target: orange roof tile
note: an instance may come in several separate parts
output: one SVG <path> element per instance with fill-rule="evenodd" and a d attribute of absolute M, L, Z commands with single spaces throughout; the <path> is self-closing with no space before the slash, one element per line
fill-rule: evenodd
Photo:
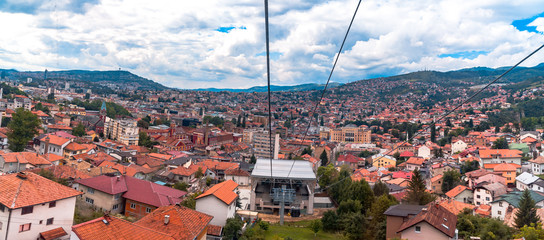
<path fill-rule="evenodd" d="M 502 149 L 486 149 L 484 150 L 480 149 L 479 152 L 480 158 L 492 158 L 492 156 L 499 155 L 500 155 L 501 158 L 520 158 L 522 153 L 523 152 L 518 150 Z"/>
<path fill-rule="evenodd" d="M 431 182 L 434 182 L 438 180 L 442 179 L 443 176 L 440 174 L 436 176 L 432 178 L 431 177 Z"/>
<path fill-rule="evenodd" d="M 455 197 L 465 190 L 468 189 L 467 187 L 462 185 L 459 185 L 453 188 L 445 194 L 449 197 L 452 198 L 454 198 Z"/>
<path fill-rule="evenodd" d="M 213 195 L 214 196 L 224 202 L 225 204 L 229 205 L 239 196 L 234 191 L 238 186 L 239 185 L 235 182 L 231 180 L 228 180 L 221 183 L 215 185 L 202 194 L 197 197 L 196 199 L 198 199 Z"/>
<path fill-rule="evenodd" d="M 44 142 L 44 143 L 48 141 L 45 139 L 49 138 L 49 144 L 58 145 L 56 146 L 61 146 L 70 141 L 69 139 L 64 138 L 51 134 L 45 136 L 38 140 Z"/>
<path fill-rule="evenodd" d="M 71 188 L 42 177 L 34 173 L 28 172 L 27 173 L 11 174 L 0 176 L 0 203 L 8 208 L 13 209 L 40 204 L 77 196 L 83 193 Z M 18 176 L 20 174 L 26 177 L 26 180 Z"/>
<path fill-rule="evenodd" d="M 158 232 L 155 230 L 129 222 L 113 216 L 105 216 L 73 226 L 72 230 L 80 240 L 102 240 L 133 239 L 142 239 L 157 240 L 176 239 L 166 234 Z"/>
<path fill-rule="evenodd" d="M 42 232 L 40 234 L 41 238 L 40 239 L 48 240 L 52 240 L 57 239 L 64 236 L 68 235 L 65 230 L 61 227 L 59 227 L 48 231 Z"/>
<path fill-rule="evenodd" d="M 26 152 L 14 152 L 10 153 L 1 153 L 0 155 L 4 160 L 6 162 L 13 163 L 30 164 L 34 166 L 43 165 L 51 165 L 51 162 L 47 160 L 42 156 L 40 156 L 36 153 Z"/>
<path fill-rule="evenodd" d="M 463 209 L 468 208 L 472 210 L 477 207 L 471 204 L 465 203 L 459 201 L 448 199 L 450 200 L 445 200 L 438 204 L 443 207 L 450 212 L 456 215 L 457 215 L 463 211 Z"/>
<path fill-rule="evenodd" d="M 136 225 L 148 228 L 169 235 L 175 239 L 190 240 L 194 239 L 204 231 L 213 217 L 209 215 L 184 207 L 177 205 L 173 205 L 169 206 L 160 207 L 136 222 L 135 223 Z M 164 224 L 165 215 L 169 215 L 169 224 Z"/>
<path fill-rule="evenodd" d="M 509 163 L 500 163 L 493 167 L 493 171 L 496 172 L 511 172 L 515 171 L 520 168 L 521 168 L 521 166 L 517 164 Z"/>
<path fill-rule="evenodd" d="M 64 149 L 70 151 L 80 151 L 88 149 L 84 146 L 80 144 L 73 142 L 69 143 Z"/>

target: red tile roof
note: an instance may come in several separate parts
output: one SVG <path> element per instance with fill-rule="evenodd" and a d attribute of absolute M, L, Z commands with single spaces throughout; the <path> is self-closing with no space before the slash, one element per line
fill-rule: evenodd
<path fill-rule="evenodd" d="M 65 148 L 65 150 L 72 151 L 82 151 L 87 149 L 86 147 L 80 144 L 73 142 L 69 143 Z"/>
<path fill-rule="evenodd" d="M 480 158 L 484 158 L 486 159 L 496 155 L 500 155 L 501 158 L 521 158 L 522 151 L 517 150 L 503 149 L 487 149 L 485 150 L 479 150 L 479 152 Z"/>
<path fill-rule="evenodd" d="M 207 234 L 209 235 L 216 236 L 221 236 L 222 232 L 222 228 L 223 229 L 221 226 L 213 225 L 209 225 L 207 230 Z"/>
<path fill-rule="evenodd" d="M 82 185 L 87 186 L 92 188 L 112 195 L 125 192 L 128 190 L 127 185 L 125 181 L 125 177 L 120 176 L 118 177 L 112 177 L 104 175 L 86 179 L 79 180 L 76 182 Z"/>
<path fill-rule="evenodd" d="M 160 207 L 136 222 L 135 223 L 136 225 L 148 228 L 169 235 L 175 239 L 188 240 L 194 239 L 199 235 L 205 231 L 209 223 L 213 217 L 209 215 L 184 207 L 177 205 L 168 206 Z M 164 224 L 165 215 L 169 215 L 169 224 Z"/>
<path fill-rule="evenodd" d="M 457 216 L 446 209 L 437 204 L 431 203 L 419 213 L 414 217 L 403 223 L 397 232 L 400 232 L 412 226 L 421 222 L 426 222 L 449 237 L 454 238 L 455 234 L 457 220 Z"/>
<path fill-rule="evenodd" d="M 69 139 L 61 137 L 54 135 L 50 134 L 45 136 L 40 139 L 39 140 L 45 143 L 48 142 L 50 143 L 48 144 L 58 145 L 56 146 L 61 146 L 70 141 Z M 49 141 L 45 140 L 48 138 L 49 138 Z"/>
<path fill-rule="evenodd" d="M 250 176 L 249 172 L 239 169 L 228 169 L 224 171 L 225 175 L 240 176 L 245 176 L 249 177 Z"/>
<path fill-rule="evenodd" d="M 155 230 L 111 216 L 105 216 L 73 226 L 72 230 L 80 240 L 103 240 L 134 239 L 165 240 L 169 239 L 173 240 L 176 239 L 164 233 L 160 233 Z"/>
<path fill-rule="evenodd" d="M 147 181 L 138 179 L 131 177 L 126 177 L 125 176 L 128 190 L 123 196 L 124 198 L 139 202 L 158 207 L 176 204 L 181 202 L 183 197 L 188 193 L 176 189 L 164 186 Z"/>
<path fill-rule="evenodd" d="M 208 190 L 197 197 L 196 199 L 198 199 L 213 195 L 214 196 L 224 202 L 225 204 L 229 205 L 239 196 L 234 191 L 238 186 L 238 184 L 231 180 L 228 180 L 221 183 L 215 185 Z"/>
<path fill-rule="evenodd" d="M 362 159 L 350 154 L 346 154 L 344 155 L 340 155 L 337 160 L 338 162 L 342 162 L 359 163 L 357 162 L 362 161 Z"/>
<path fill-rule="evenodd" d="M 424 158 L 418 157 L 411 157 L 405 162 L 408 164 L 418 165 L 422 165 L 425 160 Z"/>
<path fill-rule="evenodd" d="M 41 239 L 48 240 L 52 240 L 57 239 L 64 236 L 68 235 L 65 230 L 61 227 L 59 227 L 48 231 L 42 232 L 40 233 Z"/>
<path fill-rule="evenodd" d="M 28 172 L 22 174 L 22 176 L 26 176 L 26 180 L 18 176 L 21 173 L 15 174 L 9 174 L 0 176 L 0 203 L 8 208 L 13 209 L 45 203 L 59 200 L 77 196 L 83 193 L 76 190 L 42 177 L 34 173 Z"/>
<path fill-rule="evenodd" d="M 11 153 L 4 153 L 0 154 L 0 155 L 4 160 L 7 163 L 13 163 L 30 164 L 34 166 L 43 165 L 51 165 L 51 162 L 47 160 L 42 156 L 40 156 L 36 153 L 26 152 L 13 152 Z"/>
<path fill-rule="evenodd" d="M 459 185 L 455 187 L 446 193 L 447 196 L 451 198 L 453 198 L 455 197 L 465 190 L 468 189 L 467 187 L 462 185 Z"/>

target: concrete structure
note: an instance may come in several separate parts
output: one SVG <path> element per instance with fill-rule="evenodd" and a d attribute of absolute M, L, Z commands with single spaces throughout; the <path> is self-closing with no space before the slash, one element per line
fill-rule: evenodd
<path fill-rule="evenodd" d="M 104 134 L 109 138 L 127 145 L 138 145 L 139 137 L 139 129 L 137 126 L 137 121 L 130 119 L 116 119 L 106 118 L 104 126 Z"/>
<path fill-rule="evenodd" d="M 251 175 L 251 186 L 250 211 L 269 212 L 280 209 L 280 199 L 270 195 L 276 189 L 284 188 L 288 191 L 294 191 L 295 195 L 291 202 L 285 203 L 285 209 L 289 209 L 292 207 L 296 207 L 300 208 L 301 212 L 305 212 L 308 214 L 313 214 L 314 197 L 316 184 L 316 176 L 312 169 L 311 163 L 307 161 L 285 160 L 280 160 L 276 159 L 272 160 L 264 159 L 257 159 L 257 161 Z"/>
<path fill-rule="evenodd" d="M 238 184 L 231 180 L 228 180 L 221 183 L 215 185 L 211 188 L 197 197 L 196 200 L 196 210 L 203 213 L 213 216 L 211 223 L 212 225 L 225 226 L 228 218 L 232 218 L 235 216 L 236 204 L 236 200 L 238 197 L 237 190 Z"/>
<path fill-rule="evenodd" d="M 270 139 L 268 131 L 264 131 L 253 132 L 253 142 L 254 154 L 256 158 L 265 158 L 270 159 L 270 152 L 273 151 L 273 159 L 277 159 L 278 157 L 280 147 L 279 146 L 279 142 L 280 138 L 279 134 L 272 135 L 272 144 L 270 143 Z M 272 149 L 269 148 L 272 145 Z"/>

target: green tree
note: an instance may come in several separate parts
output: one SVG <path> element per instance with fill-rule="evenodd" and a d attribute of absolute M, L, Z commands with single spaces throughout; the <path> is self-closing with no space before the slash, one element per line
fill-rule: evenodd
<path fill-rule="evenodd" d="M 436 198 L 430 193 L 426 191 L 425 183 L 422 176 L 417 168 L 413 172 L 412 179 L 409 181 L 407 193 L 404 199 L 405 202 L 411 204 L 425 205 L 429 203 Z"/>
<path fill-rule="evenodd" d="M 139 121 L 138 119 L 137 126 L 145 129 L 148 129 L 150 124 L 149 122 L 142 119 L 140 119 Z"/>
<path fill-rule="evenodd" d="M 508 144 L 507 140 L 503 137 L 496 139 L 493 143 L 492 149 L 508 149 Z"/>
<path fill-rule="evenodd" d="M 256 159 L 255 155 L 252 155 L 250 159 L 250 163 L 253 164 L 255 164 L 257 159 Z"/>
<path fill-rule="evenodd" d="M 442 182 L 441 189 L 444 194 L 460 184 L 461 182 L 461 177 L 460 173 L 454 170 L 452 170 L 444 172 Z"/>
<path fill-rule="evenodd" d="M 38 133 L 41 123 L 40 119 L 30 111 L 26 110 L 23 108 L 18 108 L 12 116 L 12 120 L 9 122 L 8 127 L 9 131 L 7 134 L 9 145 L 9 149 L 15 152 L 20 152 L 24 150 L 30 140 L 32 140 Z"/>
<path fill-rule="evenodd" d="M 321 166 L 326 166 L 328 163 L 328 158 L 327 153 L 324 149 L 320 156 L 321 164 Z"/>
<path fill-rule="evenodd" d="M 350 215 L 354 213 L 359 213 L 362 211 L 363 207 L 360 201 L 349 199 L 348 200 L 342 201 L 339 205 L 337 211 L 337 213 L 340 217 Z"/>
<path fill-rule="evenodd" d="M 184 191 L 186 192 L 189 185 L 185 182 L 182 181 L 180 182 L 175 183 L 173 187 L 178 190 Z"/>
<path fill-rule="evenodd" d="M 395 198 L 387 194 L 384 194 L 377 198 L 377 199 L 372 205 L 369 211 L 370 221 L 369 228 L 367 232 L 373 235 L 373 239 L 385 239 L 386 225 L 386 217 L 383 213 L 391 206 L 397 204 L 397 202 Z"/>
<path fill-rule="evenodd" d="M 323 225 L 322 224 L 321 220 L 317 219 L 313 220 L 312 220 L 309 225 L 309 228 L 314 232 L 314 236 L 316 236 L 319 231 L 321 230 Z"/>
<path fill-rule="evenodd" d="M 358 156 L 362 158 L 366 158 L 375 154 L 375 153 L 372 152 L 367 150 L 364 150 L 360 152 Z"/>
<path fill-rule="evenodd" d="M 55 102 L 55 96 L 54 92 L 51 92 L 47 97 L 48 102 L 53 103 Z"/>
<path fill-rule="evenodd" d="M 195 177 L 198 178 L 202 177 L 204 174 L 202 167 L 199 167 L 197 170 L 196 174 L 195 172 Z"/>
<path fill-rule="evenodd" d="M 312 150 L 310 146 L 309 145 L 306 149 L 305 147 L 301 154 L 301 156 L 306 154 L 310 155 L 312 154 Z"/>
<path fill-rule="evenodd" d="M 367 220 L 363 214 L 359 213 L 355 213 L 346 218 L 345 217 L 346 226 L 344 231 L 344 235 L 350 240 L 359 240 L 368 239 L 366 238 L 365 237 L 365 231 L 368 226 L 367 225 Z"/>
<path fill-rule="evenodd" d="M 535 202 L 532 198 L 528 189 L 525 189 L 520 199 L 519 206 L 519 210 L 516 212 L 514 221 L 517 228 L 520 229 L 524 226 L 531 226 L 531 224 L 536 224 L 540 222 L 540 219 L 536 211 L 536 206 Z"/>
<path fill-rule="evenodd" d="M 514 236 L 515 239 L 519 239 L 523 238 L 526 240 L 540 240 L 544 239 L 544 230 L 541 223 L 536 223 L 538 224 L 531 223 L 531 225 L 530 226 L 526 225 L 521 228 L 519 232 L 515 235 Z"/>
<path fill-rule="evenodd" d="M 84 136 L 86 134 L 85 130 L 85 126 L 81 123 L 80 123 L 73 129 L 72 134 L 75 136 L 81 137 Z"/>
<path fill-rule="evenodd" d="M 239 216 L 235 216 L 237 217 L 227 219 L 225 227 L 223 229 L 223 238 L 227 240 L 238 239 L 240 233 L 243 226 L 243 222 Z"/>
<path fill-rule="evenodd" d="M 436 127 L 434 123 L 432 123 L 431 126 L 431 137 L 430 135 L 431 142 L 435 143 L 436 141 Z"/>
<path fill-rule="evenodd" d="M 469 172 L 476 170 L 477 170 L 481 167 L 480 166 L 478 161 L 465 161 L 463 165 L 461 165 L 461 170 L 460 168 L 462 174 Z"/>
<path fill-rule="evenodd" d="M 387 185 L 388 184 L 383 183 L 382 181 L 378 181 L 373 187 L 373 192 L 376 197 L 379 197 L 385 194 L 386 195 L 390 194 L 389 193 L 389 189 Z"/>
<path fill-rule="evenodd" d="M 334 231 L 339 230 L 339 218 L 335 210 L 329 210 L 325 212 L 324 212 L 323 216 L 321 219 L 323 227 L 323 230 L 328 231 Z"/>
<path fill-rule="evenodd" d="M 196 192 L 186 197 L 181 203 L 181 205 L 194 210 L 196 207 L 196 197 L 197 197 L 201 194 L 200 192 Z"/>

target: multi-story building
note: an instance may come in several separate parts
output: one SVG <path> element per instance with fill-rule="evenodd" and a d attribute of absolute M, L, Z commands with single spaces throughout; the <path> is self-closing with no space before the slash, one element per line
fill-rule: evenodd
<path fill-rule="evenodd" d="M 265 130 L 261 130 L 263 131 L 258 131 L 253 133 L 253 143 L 254 153 L 255 157 L 259 158 L 263 158 L 270 159 L 270 153 L 273 152 L 273 159 L 278 159 L 279 149 L 279 142 L 280 138 L 279 134 L 272 134 L 272 145 L 270 139 L 269 132 Z"/>
<path fill-rule="evenodd" d="M 81 195 L 79 191 L 62 185 L 33 173 L 27 173 L 22 172 L 14 174 L 9 174 L 0 176 L 0 186 L 2 186 L 0 193 L 0 227 L 0 239 L 48 239 L 43 236 L 55 235 L 59 239 L 65 239 L 69 238 L 73 221 L 75 208 L 76 196 Z"/>
<path fill-rule="evenodd" d="M 138 145 L 139 137 L 139 129 L 137 126 L 137 121 L 130 119 L 116 119 L 106 118 L 104 129 L 105 135 L 109 138 L 117 141 L 127 145 Z"/>
<path fill-rule="evenodd" d="M 330 141 L 335 142 L 343 142 L 364 143 L 366 144 L 371 143 L 371 130 L 361 126 L 359 127 L 353 124 L 349 124 L 344 127 L 340 128 L 332 129 L 329 130 L 329 134 L 319 134 L 324 137 L 330 136 Z"/>

